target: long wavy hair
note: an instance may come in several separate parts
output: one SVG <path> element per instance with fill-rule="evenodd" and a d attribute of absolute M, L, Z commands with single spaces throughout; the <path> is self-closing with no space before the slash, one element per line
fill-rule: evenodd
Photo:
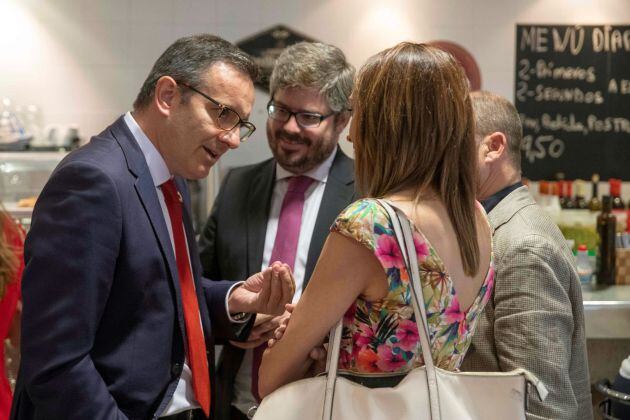
<path fill-rule="evenodd" d="M 372 56 L 361 69 L 352 95 L 353 109 L 353 123 L 350 135 L 355 147 L 355 168 L 358 187 L 365 196 L 381 197 L 409 189 L 415 191 L 414 203 L 418 204 L 429 189 L 435 191 L 445 206 L 457 237 L 465 274 L 472 276 L 477 273 L 480 259 L 475 214 L 475 198 L 477 167 L 474 133 L 474 120 L 467 79 L 462 68 L 451 55 L 436 48 L 423 44 L 404 42 Z"/>
<path fill-rule="evenodd" d="M 8 284 L 15 280 L 15 274 L 19 266 L 19 261 L 16 250 L 11 245 L 5 234 L 5 226 L 10 223 L 14 223 L 12 219 L 4 210 L 0 205 L 0 301 L 4 297 Z"/>

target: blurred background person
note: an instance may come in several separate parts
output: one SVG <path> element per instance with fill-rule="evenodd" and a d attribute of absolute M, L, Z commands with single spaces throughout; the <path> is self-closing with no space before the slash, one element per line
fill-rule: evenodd
<path fill-rule="evenodd" d="M 233 169 L 226 176 L 200 240 L 200 254 L 205 276 L 212 279 L 237 278 L 257 272 L 271 261 L 281 260 L 293 268 L 296 287 L 293 303 L 298 300 L 312 273 L 331 225 L 339 213 L 355 199 L 354 190 L 353 161 L 338 148 L 339 137 L 350 119 L 350 98 L 356 71 L 339 48 L 321 43 L 300 42 L 287 48 L 278 58 L 270 79 L 271 98 L 268 104 L 267 137 L 273 158 L 256 164 Z M 223 348 L 217 370 L 218 381 L 217 418 L 223 420 L 245 419 L 249 409 L 257 404 L 257 373 L 267 341 L 282 317 L 258 316 L 248 343 L 229 343 Z"/>
<path fill-rule="evenodd" d="M 494 230 L 494 250 L 497 274 L 493 296 L 479 321 L 479 328 L 461 370 L 482 371 L 510 371 L 517 368 L 524 368 L 535 374 L 547 387 L 549 394 L 543 402 L 533 393 L 529 394 L 527 405 L 527 419 L 592 419 L 592 411 L 581 286 L 575 266 L 575 259 L 559 228 L 535 201 L 521 181 L 521 156 L 522 126 L 516 109 L 507 99 L 488 92 L 475 92 L 471 94 L 475 117 L 476 140 L 478 147 L 479 183 L 478 198 L 482 201 Z"/>
<path fill-rule="evenodd" d="M 5 352 L 5 340 L 9 338 L 12 346 L 16 349 L 19 345 L 19 309 L 21 276 L 24 268 L 23 255 L 23 247 L 24 233 L 21 228 L 0 205 L 0 420 L 5 420 L 9 418 L 12 398 L 12 391 L 9 383 Z M 17 360 L 14 360 L 11 377 L 15 377 L 17 364 Z M 15 351 L 15 356 L 19 353 Z"/>
<path fill-rule="evenodd" d="M 340 371 L 350 379 L 371 387 L 395 386 L 410 370 L 423 364 L 417 327 L 410 299 L 409 279 L 388 214 L 374 198 L 384 198 L 402 210 L 414 224 L 414 236 L 429 325 L 433 360 L 438 367 L 449 370 L 458 369 L 469 346 L 479 317 L 491 295 L 494 275 L 490 228 L 482 208 L 475 200 L 477 169 L 475 155 L 474 124 L 467 81 L 461 68 L 450 54 L 423 44 L 401 43 L 374 56 L 360 70 L 352 97 L 353 118 L 349 136 L 355 148 L 355 175 L 360 191 L 369 197 L 351 204 L 336 219 L 308 287 L 297 304 L 283 337 L 264 353 L 259 388 L 263 397 L 286 383 L 308 376 L 312 363 L 309 353 L 323 341 L 330 329 L 343 317 L 343 336 L 339 365 Z"/>

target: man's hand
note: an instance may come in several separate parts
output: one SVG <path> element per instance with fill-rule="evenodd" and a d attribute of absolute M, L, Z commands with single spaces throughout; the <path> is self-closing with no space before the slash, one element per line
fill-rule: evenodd
<path fill-rule="evenodd" d="M 312 349 L 309 354 L 309 358 L 306 363 L 309 367 L 309 376 L 315 376 L 326 371 L 327 351 L 326 347 L 322 344 Z M 290 315 L 293 311 L 295 307 L 295 304 L 287 304 L 285 307 L 286 311 L 282 318 L 280 323 L 273 333 L 273 338 L 269 339 L 268 344 L 269 348 L 273 347 L 277 341 L 280 341 L 285 332 L 290 320 Z"/>
<path fill-rule="evenodd" d="M 285 304 L 291 301 L 295 290 L 295 284 L 292 273 L 288 265 L 278 262 L 274 262 L 270 267 L 250 277 L 241 286 L 234 289 L 228 299 L 228 308 L 231 313 L 236 313 L 240 312 L 279 315 L 283 313 Z"/>
<path fill-rule="evenodd" d="M 291 315 L 286 311 L 281 315 L 274 317 L 270 315 L 257 315 L 253 328 L 246 342 L 240 342 L 230 341 L 230 343 L 236 347 L 243 349 L 250 349 L 255 348 L 266 342 L 273 337 L 275 330 Z"/>

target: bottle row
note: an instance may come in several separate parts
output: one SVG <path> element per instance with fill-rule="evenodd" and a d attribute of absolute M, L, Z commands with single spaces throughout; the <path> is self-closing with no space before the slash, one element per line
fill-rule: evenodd
<path fill-rule="evenodd" d="M 562 209 L 586 209 L 596 212 L 601 211 L 602 207 L 602 203 L 599 189 L 600 181 L 598 174 L 594 174 L 591 180 L 591 192 L 589 201 L 586 194 L 588 185 L 586 181 L 578 179 L 574 181 L 569 180 L 565 180 L 563 174 L 559 173 L 556 181 L 539 181 L 538 188 L 539 201 L 548 204 L 553 205 L 557 202 L 558 207 Z M 612 208 L 615 210 L 622 210 L 630 208 L 630 200 L 627 206 L 622 198 L 621 193 L 622 179 L 612 178 L 608 180 L 609 188 L 609 194 L 612 200 Z"/>

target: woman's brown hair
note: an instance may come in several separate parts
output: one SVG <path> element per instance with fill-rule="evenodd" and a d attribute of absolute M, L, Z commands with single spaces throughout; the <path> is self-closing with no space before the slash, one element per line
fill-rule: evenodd
<path fill-rule="evenodd" d="M 408 189 L 415 190 L 415 204 L 419 203 L 423 194 L 430 188 L 436 192 L 446 208 L 457 237 L 465 274 L 474 276 L 480 267 L 475 212 L 475 194 L 477 173 L 474 134 L 474 121 L 467 80 L 462 68 L 450 54 L 429 45 L 403 42 L 370 58 L 360 71 L 353 95 L 353 122 L 350 136 L 355 146 L 355 164 L 356 178 L 360 191 L 369 197 L 381 197 Z"/>
<path fill-rule="evenodd" d="M 8 284 L 14 280 L 15 273 L 19 266 L 19 260 L 16 251 L 9 241 L 5 234 L 5 224 L 10 223 L 14 223 L 10 216 L 0 207 L 0 300 L 4 297 Z"/>

